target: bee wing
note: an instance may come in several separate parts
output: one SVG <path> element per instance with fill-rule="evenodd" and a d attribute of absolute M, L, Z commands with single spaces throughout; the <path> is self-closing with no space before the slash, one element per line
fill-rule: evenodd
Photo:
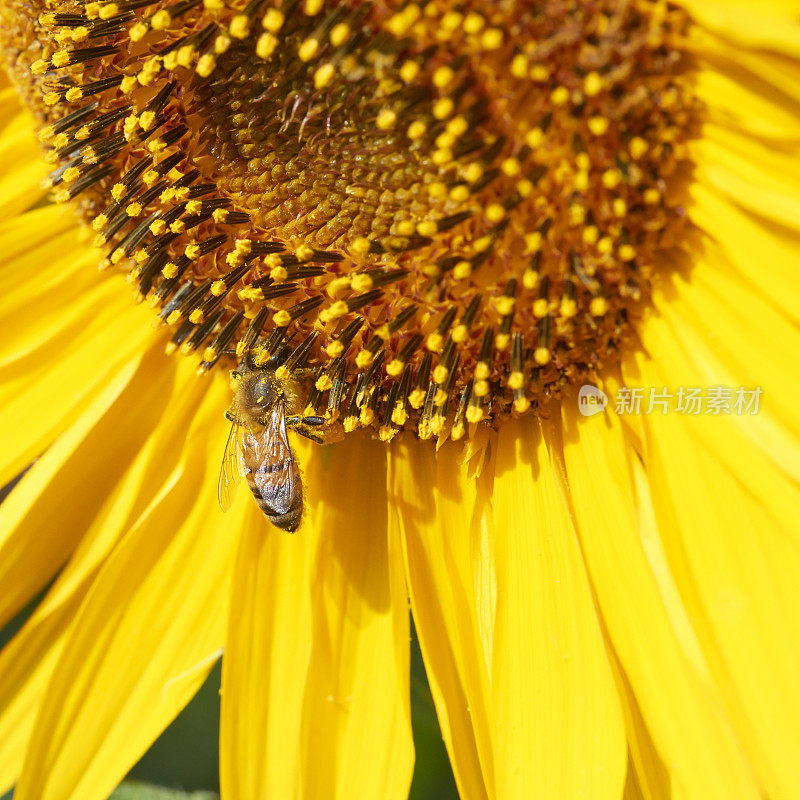
<path fill-rule="evenodd" d="M 218 501 L 223 512 L 227 512 L 232 505 L 236 495 L 241 476 L 245 473 L 242 450 L 243 446 L 242 437 L 242 431 L 240 425 L 234 421 L 231 426 L 222 460 L 218 485 Z"/>
<path fill-rule="evenodd" d="M 263 433 L 259 455 L 259 464 L 253 476 L 254 483 L 266 504 L 277 513 L 284 514 L 291 508 L 298 488 L 297 473 L 292 450 L 289 443 L 283 403 L 277 403 L 271 412 Z"/>

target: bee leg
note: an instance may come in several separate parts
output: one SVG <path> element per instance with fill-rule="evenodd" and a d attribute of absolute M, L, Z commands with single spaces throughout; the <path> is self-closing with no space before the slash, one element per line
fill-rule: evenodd
<path fill-rule="evenodd" d="M 312 441 L 318 444 L 324 444 L 325 440 L 323 436 L 302 425 L 296 425 L 292 427 L 295 432 Z"/>
<path fill-rule="evenodd" d="M 314 426 L 316 427 L 324 425 L 327 421 L 324 417 L 314 416 L 291 416 L 286 418 L 286 424 L 289 426 L 301 425 Z"/>

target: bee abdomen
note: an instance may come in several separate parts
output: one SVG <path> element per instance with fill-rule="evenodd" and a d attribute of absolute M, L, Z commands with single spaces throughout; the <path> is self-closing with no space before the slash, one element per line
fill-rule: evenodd
<path fill-rule="evenodd" d="M 279 513 L 266 502 L 252 476 L 250 472 L 246 477 L 248 485 L 258 506 L 265 515 L 270 523 L 289 533 L 294 533 L 299 527 L 302 519 L 303 503 L 301 490 L 296 492 L 289 510 L 285 513 Z"/>

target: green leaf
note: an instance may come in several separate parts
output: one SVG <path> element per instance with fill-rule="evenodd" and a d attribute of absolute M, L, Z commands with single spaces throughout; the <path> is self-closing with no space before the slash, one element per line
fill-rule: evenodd
<path fill-rule="evenodd" d="M 215 792 L 205 791 L 199 791 L 190 793 L 135 781 L 125 781 L 113 793 L 108 800 L 219 800 L 219 796 Z"/>

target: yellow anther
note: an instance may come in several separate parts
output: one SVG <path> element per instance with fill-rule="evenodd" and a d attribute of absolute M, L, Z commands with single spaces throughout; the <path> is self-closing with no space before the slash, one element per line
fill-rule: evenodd
<path fill-rule="evenodd" d="M 565 104 L 569 101 L 570 95 L 569 90 L 564 86 L 559 86 L 551 92 L 550 98 L 552 103 L 557 106 L 561 106 Z"/>
<path fill-rule="evenodd" d="M 561 316 L 568 319 L 574 317 L 577 313 L 578 310 L 576 301 L 572 298 L 568 297 L 562 297 L 559 308 L 559 312 Z"/>
<path fill-rule="evenodd" d="M 66 50 L 60 50 L 53 55 L 51 59 L 52 65 L 55 67 L 61 67 L 65 66 L 69 63 L 70 57 L 70 51 Z"/>
<path fill-rule="evenodd" d="M 583 89 L 585 94 L 589 97 L 593 97 L 600 93 L 603 87 L 603 82 L 601 77 L 597 72 L 593 71 L 585 75 Z"/>
<path fill-rule="evenodd" d="M 350 251 L 357 255 L 364 255 L 369 252 L 370 246 L 370 241 L 365 237 L 356 237 L 350 245 Z"/>
<path fill-rule="evenodd" d="M 272 34 L 268 32 L 264 32 L 258 39 L 256 45 L 256 53 L 258 57 L 266 60 L 271 57 L 278 45 L 278 39 Z"/>
<path fill-rule="evenodd" d="M 595 244 L 598 240 L 599 235 L 599 231 L 597 227 L 593 225 L 583 227 L 582 234 L 582 238 L 585 243 L 590 245 Z"/>
<path fill-rule="evenodd" d="M 511 157 L 504 160 L 501 164 L 501 169 L 506 176 L 513 177 L 517 175 L 521 172 L 521 166 L 519 162 L 516 158 Z"/>
<path fill-rule="evenodd" d="M 351 34 L 350 26 L 346 23 L 341 22 L 335 25 L 331 30 L 329 36 L 329 40 L 332 46 L 336 48 L 340 47 L 347 41 Z"/>
<path fill-rule="evenodd" d="M 49 92 L 44 95 L 44 101 L 46 105 L 51 106 L 57 104 L 61 99 L 61 94 L 58 92 Z"/>
<path fill-rule="evenodd" d="M 69 183 L 73 181 L 80 175 L 80 170 L 76 167 L 69 167 L 63 172 L 62 178 L 65 183 Z"/>
<path fill-rule="evenodd" d="M 150 232 L 154 235 L 158 236 L 164 233 L 166 229 L 166 221 L 159 219 L 152 222 L 149 227 Z"/>
<path fill-rule="evenodd" d="M 232 40 L 228 36 L 224 34 L 220 34 L 215 38 L 214 43 L 214 52 L 218 55 L 222 54 L 228 50 L 230 46 Z"/>
<path fill-rule="evenodd" d="M 472 273 L 472 264 L 468 261 L 464 260 L 457 263 L 453 269 L 453 275 L 455 279 L 460 280 L 467 278 Z"/>
<path fill-rule="evenodd" d="M 153 14 L 150 24 L 154 30 L 163 30 L 169 27 L 172 21 L 170 13 L 166 9 L 162 9 Z"/>
<path fill-rule="evenodd" d="M 542 366 L 546 365 L 550 362 L 551 358 L 550 352 L 547 348 L 543 347 L 537 347 L 534 352 L 534 359 L 536 363 Z"/>
<path fill-rule="evenodd" d="M 456 137 L 448 131 L 444 131 L 437 136 L 435 140 L 435 144 L 437 148 L 451 148 L 455 143 Z"/>
<path fill-rule="evenodd" d="M 386 370 L 387 374 L 391 377 L 396 377 L 400 375 L 404 368 L 404 363 L 398 359 L 394 359 L 387 365 Z"/>
<path fill-rule="evenodd" d="M 400 78 L 406 83 L 411 83 L 416 78 L 420 71 L 420 67 L 418 63 L 411 60 L 407 60 L 402 65 L 399 72 Z"/>
<path fill-rule="evenodd" d="M 388 108 L 384 108 L 378 113 L 376 120 L 376 124 L 379 129 L 386 130 L 393 127 L 397 120 L 397 115 L 395 111 Z"/>
<path fill-rule="evenodd" d="M 414 140 L 422 138 L 427 130 L 425 123 L 420 120 L 416 120 L 410 124 L 406 132 L 409 139 Z"/>
<path fill-rule="evenodd" d="M 314 84 L 316 89 L 323 89 L 331 83 L 336 73 L 336 68 L 332 63 L 328 62 L 319 67 L 314 74 Z M 381 127 L 379 123 L 378 127 Z"/>
<path fill-rule="evenodd" d="M 445 13 L 440 22 L 440 26 L 443 32 L 448 33 L 453 33 L 461 24 L 463 20 L 463 14 L 457 11 L 452 10 Z"/>
<path fill-rule="evenodd" d="M 119 12 L 119 6 L 115 3 L 107 3 L 100 8 L 99 13 L 99 17 L 105 20 L 109 19 L 114 16 Z"/>
<path fill-rule="evenodd" d="M 92 221 L 92 228 L 96 231 L 101 231 L 108 223 L 108 218 L 105 214 L 101 213 Z"/>
<path fill-rule="evenodd" d="M 525 137 L 526 144 L 530 147 L 535 149 L 541 145 L 544 139 L 544 133 L 539 126 L 528 131 Z"/>
<path fill-rule="evenodd" d="M 150 27 L 145 22 L 141 21 L 134 24 L 129 31 L 130 40 L 134 42 L 141 40 L 147 33 Z"/>
<path fill-rule="evenodd" d="M 533 313 L 536 318 L 543 318 L 548 312 L 549 308 L 549 304 L 547 298 L 538 298 L 533 305 Z"/>
<path fill-rule="evenodd" d="M 635 259 L 636 255 L 636 251 L 634 247 L 630 244 L 624 244 L 619 247 L 618 253 L 621 260 L 626 261 L 631 261 Z"/>
<path fill-rule="evenodd" d="M 373 279 L 368 274 L 358 274 L 353 276 L 351 285 L 353 290 L 357 292 L 362 292 L 367 291 L 373 287 Z"/>
<path fill-rule="evenodd" d="M 514 390 L 518 390 L 523 388 L 525 384 L 525 377 L 523 372 L 518 371 L 510 372 L 507 384 L 510 389 Z"/>
<path fill-rule="evenodd" d="M 288 276 L 288 273 L 285 267 L 281 266 L 276 266 L 271 269 L 269 274 L 271 279 L 275 282 L 282 282 L 286 280 Z"/>
<path fill-rule="evenodd" d="M 631 156 L 634 160 L 638 160 L 640 158 L 648 151 L 649 147 L 647 141 L 640 137 L 636 136 L 630 140 L 628 147 Z"/>
<path fill-rule="evenodd" d="M 485 24 L 485 20 L 483 16 L 475 12 L 471 12 L 464 18 L 463 29 L 467 34 L 472 35 L 479 33 L 483 28 Z"/>
<path fill-rule="evenodd" d="M 396 37 L 402 37 L 421 16 L 421 11 L 418 5 L 412 3 L 406 6 L 399 12 L 395 14 L 387 21 L 386 26 L 387 30 Z"/>
<path fill-rule="evenodd" d="M 524 413 L 528 410 L 530 406 L 530 402 L 527 398 L 523 396 L 524 397 L 515 398 L 513 402 L 513 406 L 515 411 L 520 414 Z"/>
<path fill-rule="evenodd" d="M 302 62 L 307 62 L 314 58 L 318 52 L 320 44 L 318 39 L 314 37 L 309 37 L 303 41 L 298 49 L 298 56 Z"/>
<path fill-rule="evenodd" d="M 457 344 L 463 342 L 467 337 L 469 333 L 469 329 L 467 325 L 460 323 L 454 327 L 451 333 L 451 337 L 453 342 Z"/>
<path fill-rule="evenodd" d="M 273 321 L 276 326 L 281 327 L 288 325 L 291 321 L 291 316 L 288 311 L 284 310 L 280 310 L 274 314 L 272 318 Z"/>
<path fill-rule="evenodd" d="M 228 30 L 231 37 L 239 39 L 245 39 L 249 35 L 250 29 L 250 18 L 244 14 L 240 14 L 233 17 L 230 23 Z"/>
<path fill-rule="evenodd" d="M 488 249 L 492 244 L 492 240 L 491 236 L 487 235 L 479 238 L 473 243 L 473 247 L 476 253 L 481 253 Z"/>
<path fill-rule="evenodd" d="M 449 85 L 453 81 L 455 74 L 452 68 L 448 66 L 440 66 L 433 72 L 432 81 L 437 88 L 442 89 Z"/>
<path fill-rule="evenodd" d="M 601 297 L 595 297 L 591 300 L 590 307 L 590 313 L 594 316 L 600 317 L 605 315 L 608 310 L 608 304 L 605 298 Z"/>
<path fill-rule="evenodd" d="M 470 196 L 470 189 L 465 185 L 461 184 L 455 186 L 450 190 L 449 195 L 451 199 L 457 202 L 465 202 Z"/>
<path fill-rule="evenodd" d="M 505 216 L 506 212 L 502 204 L 498 203 L 491 203 L 486 209 L 485 215 L 487 220 L 492 223 L 499 223 Z"/>
<path fill-rule="evenodd" d="M 615 215 L 619 218 L 624 218 L 627 213 L 627 204 L 623 198 L 617 197 L 612 202 L 612 209 Z"/>
<path fill-rule="evenodd" d="M 209 53 L 205 53 L 199 58 L 195 69 L 198 75 L 202 77 L 208 77 L 213 71 L 216 65 L 216 59 L 214 55 Z"/>
<path fill-rule="evenodd" d="M 591 117 L 588 121 L 587 125 L 591 133 L 596 136 L 601 136 L 607 132 L 610 122 L 608 118 L 596 115 Z"/>
<path fill-rule="evenodd" d="M 322 11 L 324 4 L 324 0 L 306 0 L 304 10 L 306 15 L 310 16 L 314 16 L 318 14 Z"/>
<path fill-rule="evenodd" d="M 428 185 L 428 193 L 431 198 L 441 198 L 447 195 L 447 185 L 441 181 L 435 181 Z"/>
<path fill-rule="evenodd" d="M 480 38 L 481 47 L 485 50 L 496 50 L 502 46 L 504 37 L 504 33 L 502 29 L 498 28 L 490 28 L 483 32 Z"/>
<path fill-rule="evenodd" d="M 598 241 L 597 245 L 597 249 L 600 254 L 605 255 L 610 254 L 613 250 L 613 241 L 609 236 L 604 236 Z"/>
<path fill-rule="evenodd" d="M 510 68 L 513 76 L 519 79 L 527 78 L 529 69 L 529 62 L 527 56 L 522 53 L 518 53 L 513 57 Z"/>
<path fill-rule="evenodd" d="M 452 114 L 455 108 L 453 100 L 449 97 L 444 97 L 437 100 L 432 109 L 433 116 L 437 119 L 442 120 L 446 118 Z"/>
<path fill-rule="evenodd" d="M 530 269 L 526 269 L 523 275 L 523 285 L 525 289 L 531 290 L 537 287 L 538 280 L 538 273 L 534 270 Z"/>
<path fill-rule="evenodd" d="M 438 230 L 438 224 L 433 220 L 423 220 L 416 225 L 416 232 L 423 236 L 433 236 Z"/>
<path fill-rule="evenodd" d="M 569 224 L 572 226 L 577 226 L 583 224 L 586 215 L 586 211 L 584 207 L 576 203 L 572 203 L 568 209 L 568 214 Z"/>
<path fill-rule="evenodd" d="M 467 409 L 466 414 L 466 418 L 468 422 L 474 424 L 480 422 L 483 418 L 484 413 L 482 408 L 479 406 L 470 405 Z"/>
<path fill-rule="evenodd" d="M 498 312 L 501 316 L 505 316 L 513 312 L 515 305 L 515 297 L 501 296 L 495 299 L 494 304 Z"/>
<path fill-rule="evenodd" d="M 453 160 L 453 154 L 451 150 L 447 148 L 441 148 L 434 151 L 431 156 L 432 162 L 438 166 L 442 166 L 449 163 Z"/>
<path fill-rule="evenodd" d="M 652 187 L 645 190 L 643 194 L 643 198 L 646 204 L 651 205 L 655 205 L 660 203 L 661 199 L 661 195 L 658 189 Z"/>
<path fill-rule="evenodd" d="M 602 184 L 608 189 L 615 189 L 619 184 L 622 177 L 618 169 L 614 168 L 605 171 L 602 175 Z"/>
<path fill-rule="evenodd" d="M 342 300 L 340 300 L 331 304 L 328 308 L 323 310 L 319 315 L 320 320 L 324 323 L 335 320 L 340 318 L 348 313 L 348 308 L 346 302 Z"/>
<path fill-rule="evenodd" d="M 369 351 L 365 349 L 359 351 L 356 357 L 356 365 L 359 369 L 363 369 L 367 367 L 371 364 L 374 359 L 374 355 Z"/>
<path fill-rule="evenodd" d="M 216 208 L 212 213 L 212 218 L 216 224 L 220 224 L 224 223 L 229 215 L 229 210 L 222 208 Z"/>

